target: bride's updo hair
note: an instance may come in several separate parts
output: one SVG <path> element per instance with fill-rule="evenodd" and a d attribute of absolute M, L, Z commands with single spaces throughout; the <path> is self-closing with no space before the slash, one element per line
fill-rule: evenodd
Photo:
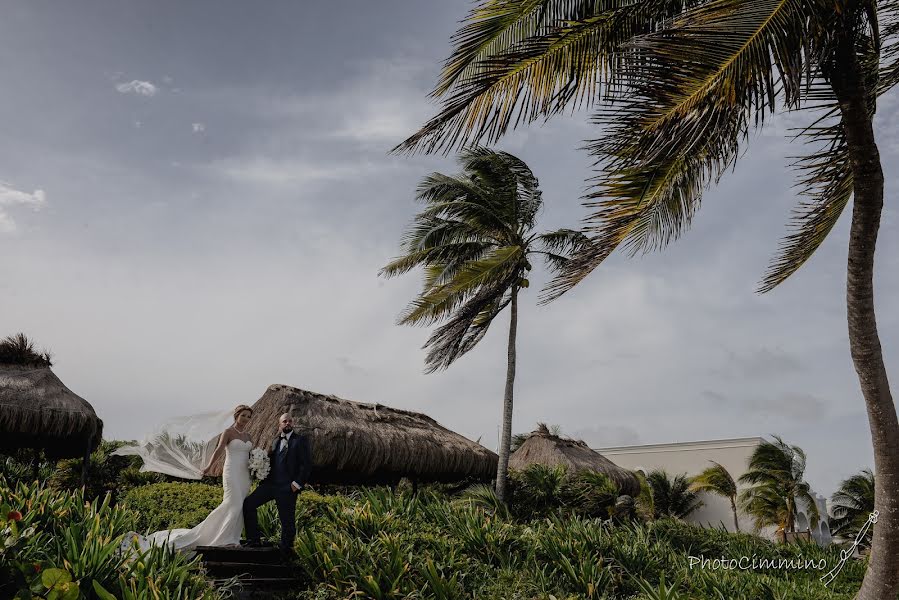
<path fill-rule="evenodd" d="M 251 407 L 247 405 L 241 404 L 234 409 L 233 416 L 235 422 L 240 414 L 245 411 L 250 411 L 252 416 L 253 411 Z"/>

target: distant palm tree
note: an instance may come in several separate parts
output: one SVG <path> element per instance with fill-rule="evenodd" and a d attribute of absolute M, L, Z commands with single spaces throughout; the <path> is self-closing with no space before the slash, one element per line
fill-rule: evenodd
<path fill-rule="evenodd" d="M 804 504 L 809 516 L 810 523 L 814 526 L 819 522 L 819 513 L 809 484 L 803 480 L 806 466 L 806 455 L 800 447 L 787 444 L 779 436 L 774 436 L 774 442 L 765 441 L 757 446 L 750 458 L 748 471 L 740 477 L 738 481 L 752 486 L 740 494 L 740 502 L 748 513 L 753 516 L 757 529 L 767 526 L 776 526 L 786 531 L 794 532 L 796 517 L 799 511 L 799 503 Z"/>
<path fill-rule="evenodd" d="M 471 349 L 483 338 L 492 322 L 505 307 L 511 306 L 507 371 L 503 412 L 503 425 L 495 490 L 501 501 L 505 501 L 512 417 L 519 291 L 529 285 L 527 277 L 532 267 L 530 259 L 533 255 L 542 257 L 551 271 L 558 271 L 566 264 L 570 253 L 578 250 L 588 241 L 584 234 L 570 230 L 539 234 L 533 232 L 543 202 L 537 179 L 525 163 L 513 155 L 478 147 L 461 152 L 462 174 L 454 176 L 435 173 L 425 178 L 418 187 L 417 198 L 427 206 L 417 215 L 403 239 L 403 255 L 382 268 L 381 274 L 388 277 L 400 275 L 420 266 L 425 269 L 424 288 L 399 319 L 400 324 L 432 324 L 446 320 L 445 324 L 436 329 L 427 341 L 426 371 L 430 373 L 447 367 Z"/>
<path fill-rule="evenodd" d="M 712 461 L 713 465 L 691 479 L 691 490 L 697 492 L 705 492 L 714 494 L 728 498 L 732 508 L 735 530 L 740 532 L 736 502 L 737 496 L 737 485 L 732 476 L 722 464 Z"/>
<path fill-rule="evenodd" d="M 697 494 L 690 489 L 690 483 L 685 474 L 679 474 L 672 478 L 663 470 L 658 469 L 652 471 L 647 475 L 646 479 L 652 491 L 654 518 L 671 517 L 683 519 L 702 506 L 703 502 L 699 500 Z"/>
<path fill-rule="evenodd" d="M 830 521 L 833 534 L 849 539 L 854 540 L 874 509 L 875 476 L 870 469 L 864 469 L 858 474 L 852 476 L 842 482 L 839 488 L 832 497 L 832 509 L 833 517 Z M 859 542 L 859 547 L 866 548 L 870 546 L 873 533 L 870 528 Z"/>

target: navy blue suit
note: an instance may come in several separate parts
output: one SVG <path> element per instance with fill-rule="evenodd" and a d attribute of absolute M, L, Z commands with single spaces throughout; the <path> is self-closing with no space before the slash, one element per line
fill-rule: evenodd
<path fill-rule="evenodd" d="M 243 514 L 248 542 L 260 541 L 257 511 L 258 507 L 272 500 L 276 502 L 282 533 L 280 547 L 291 550 L 296 533 L 295 516 L 297 492 L 293 491 L 291 483 L 295 482 L 301 486 L 307 482 L 312 465 L 311 443 L 309 437 L 293 431 L 284 450 L 279 450 L 281 436 L 276 437 L 270 448 L 269 457 L 271 466 L 270 473 L 243 502 Z"/>

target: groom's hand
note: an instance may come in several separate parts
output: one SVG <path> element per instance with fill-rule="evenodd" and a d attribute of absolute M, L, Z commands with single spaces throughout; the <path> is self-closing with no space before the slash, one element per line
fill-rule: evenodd
<path fill-rule="evenodd" d="M 302 486 L 300 486 L 295 482 L 291 482 L 291 487 L 292 491 L 297 492 L 299 492 L 302 488 Z"/>

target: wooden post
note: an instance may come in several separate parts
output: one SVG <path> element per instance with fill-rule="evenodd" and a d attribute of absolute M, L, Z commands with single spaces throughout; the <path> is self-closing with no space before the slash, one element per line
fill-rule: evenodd
<path fill-rule="evenodd" d="M 90 459 L 91 452 L 90 445 L 90 440 L 88 440 L 86 445 L 85 452 L 83 459 L 82 472 L 81 483 L 82 487 L 86 486 L 87 482 L 88 466 Z"/>

